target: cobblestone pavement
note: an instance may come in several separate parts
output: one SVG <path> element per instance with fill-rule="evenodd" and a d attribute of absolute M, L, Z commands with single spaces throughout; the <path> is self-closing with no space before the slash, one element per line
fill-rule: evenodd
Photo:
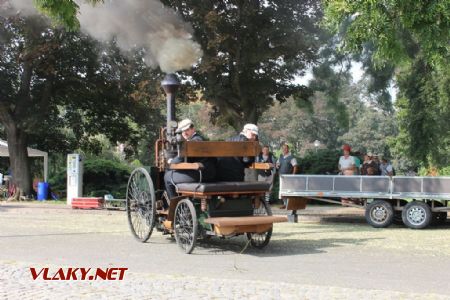
<path fill-rule="evenodd" d="M 356 289 L 328 286 L 305 285 L 288 283 L 276 283 L 264 281 L 218 279 L 191 276 L 187 277 L 150 274 L 126 273 L 123 281 L 44 281 L 40 279 L 33 281 L 30 274 L 29 266 L 22 263 L 2 262 L 0 268 L 0 299 L 149 299 L 383 299 L 450 299 L 450 296 L 434 294 L 407 293 L 392 291 Z"/>
<path fill-rule="evenodd" d="M 301 223 L 295 224 L 276 224 L 270 245 L 262 251 L 249 248 L 240 254 L 246 244 L 245 238 L 220 240 L 216 239 L 200 243 L 192 255 L 181 254 L 172 239 L 155 232 L 149 243 L 138 243 L 132 239 L 127 227 L 125 213 L 118 211 L 94 211 L 72 210 L 60 205 L 0 203 L 0 299 L 235 299 L 450 299 L 450 292 L 447 281 L 450 275 L 450 224 L 428 230 L 415 231 L 398 226 L 383 230 L 374 229 L 366 225 L 360 211 L 347 208 L 323 207 L 302 211 Z M 123 281 L 45 281 L 40 278 L 33 280 L 29 268 L 50 267 L 51 271 L 61 267 L 128 267 Z"/>

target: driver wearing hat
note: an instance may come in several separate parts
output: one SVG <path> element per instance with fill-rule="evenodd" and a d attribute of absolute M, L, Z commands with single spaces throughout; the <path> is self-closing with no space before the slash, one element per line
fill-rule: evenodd
<path fill-rule="evenodd" d="M 215 158 L 190 157 L 186 159 L 188 163 L 192 163 L 197 162 L 203 164 L 204 168 L 201 170 L 169 170 L 165 172 L 164 179 L 166 189 L 169 199 L 177 196 L 176 189 L 176 184 L 181 183 L 205 182 L 209 182 L 214 180 L 216 173 L 216 162 Z M 179 122 L 176 132 L 181 134 L 186 141 L 204 141 L 203 137 L 196 132 L 193 122 L 189 119 L 185 119 Z M 184 162 L 184 158 L 177 156 L 170 161 L 171 164 Z"/>

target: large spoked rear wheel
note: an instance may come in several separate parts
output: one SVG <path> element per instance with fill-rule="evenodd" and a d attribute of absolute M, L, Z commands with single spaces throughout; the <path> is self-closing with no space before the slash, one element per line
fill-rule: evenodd
<path fill-rule="evenodd" d="M 259 249 L 263 249 L 266 245 L 267 246 L 270 240 L 272 233 L 272 229 L 271 227 L 268 231 L 261 233 L 247 233 L 247 237 L 250 241 L 250 244 L 254 247 Z M 256 216 L 272 216 L 272 212 L 271 208 L 267 202 L 265 201 L 259 201 L 259 207 L 256 207 L 258 206 L 254 204 L 254 211 L 253 215 Z M 257 203 L 257 201 L 254 202 Z"/>
<path fill-rule="evenodd" d="M 175 211 L 174 220 L 174 224 L 175 238 L 177 243 L 181 250 L 187 254 L 191 253 L 195 247 L 197 239 L 198 233 L 198 222 L 196 213 L 195 208 L 192 202 L 188 199 L 182 199 L 177 205 Z"/>
<path fill-rule="evenodd" d="M 150 238 L 155 222 L 156 209 L 154 188 L 149 173 L 143 168 L 137 168 L 132 173 L 128 182 L 126 198 L 126 207 L 129 226 L 134 237 L 141 242 L 145 242 Z"/>

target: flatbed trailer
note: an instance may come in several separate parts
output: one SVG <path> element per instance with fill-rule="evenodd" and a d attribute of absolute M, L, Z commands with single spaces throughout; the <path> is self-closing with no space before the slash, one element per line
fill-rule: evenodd
<path fill-rule="evenodd" d="M 296 210 L 305 208 L 308 200 L 316 200 L 331 203 L 341 204 L 343 199 L 351 200 L 346 205 L 365 209 L 365 216 L 368 223 L 374 227 L 380 228 L 389 226 L 393 223 L 403 222 L 407 227 L 415 229 L 425 228 L 433 221 L 439 223 L 445 222 L 447 218 L 447 213 L 450 209 L 449 205 L 450 199 L 450 177 L 382 176 L 353 176 L 331 175 L 281 175 L 280 180 L 280 186 L 279 195 L 281 199 L 287 199 L 287 209 L 292 210 L 289 220 L 296 222 L 297 218 Z M 351 204 L 357 201 L 361 204 Z"/>

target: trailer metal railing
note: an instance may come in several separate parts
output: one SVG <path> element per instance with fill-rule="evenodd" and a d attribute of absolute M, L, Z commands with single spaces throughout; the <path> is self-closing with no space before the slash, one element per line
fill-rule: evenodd
<path fill-rule="evenodd" d="M 281 175 L 280 180 L 280 188 L 279 192 L 280 198 L 287 197 L 337 197 L 360 198 L 387 199 L 403 199 L 408 198 L 419 199 L 442 200 L 450 200 L 450 177 L 436 177 L 380 176 L 353 176 L 331 175 Z"/>

